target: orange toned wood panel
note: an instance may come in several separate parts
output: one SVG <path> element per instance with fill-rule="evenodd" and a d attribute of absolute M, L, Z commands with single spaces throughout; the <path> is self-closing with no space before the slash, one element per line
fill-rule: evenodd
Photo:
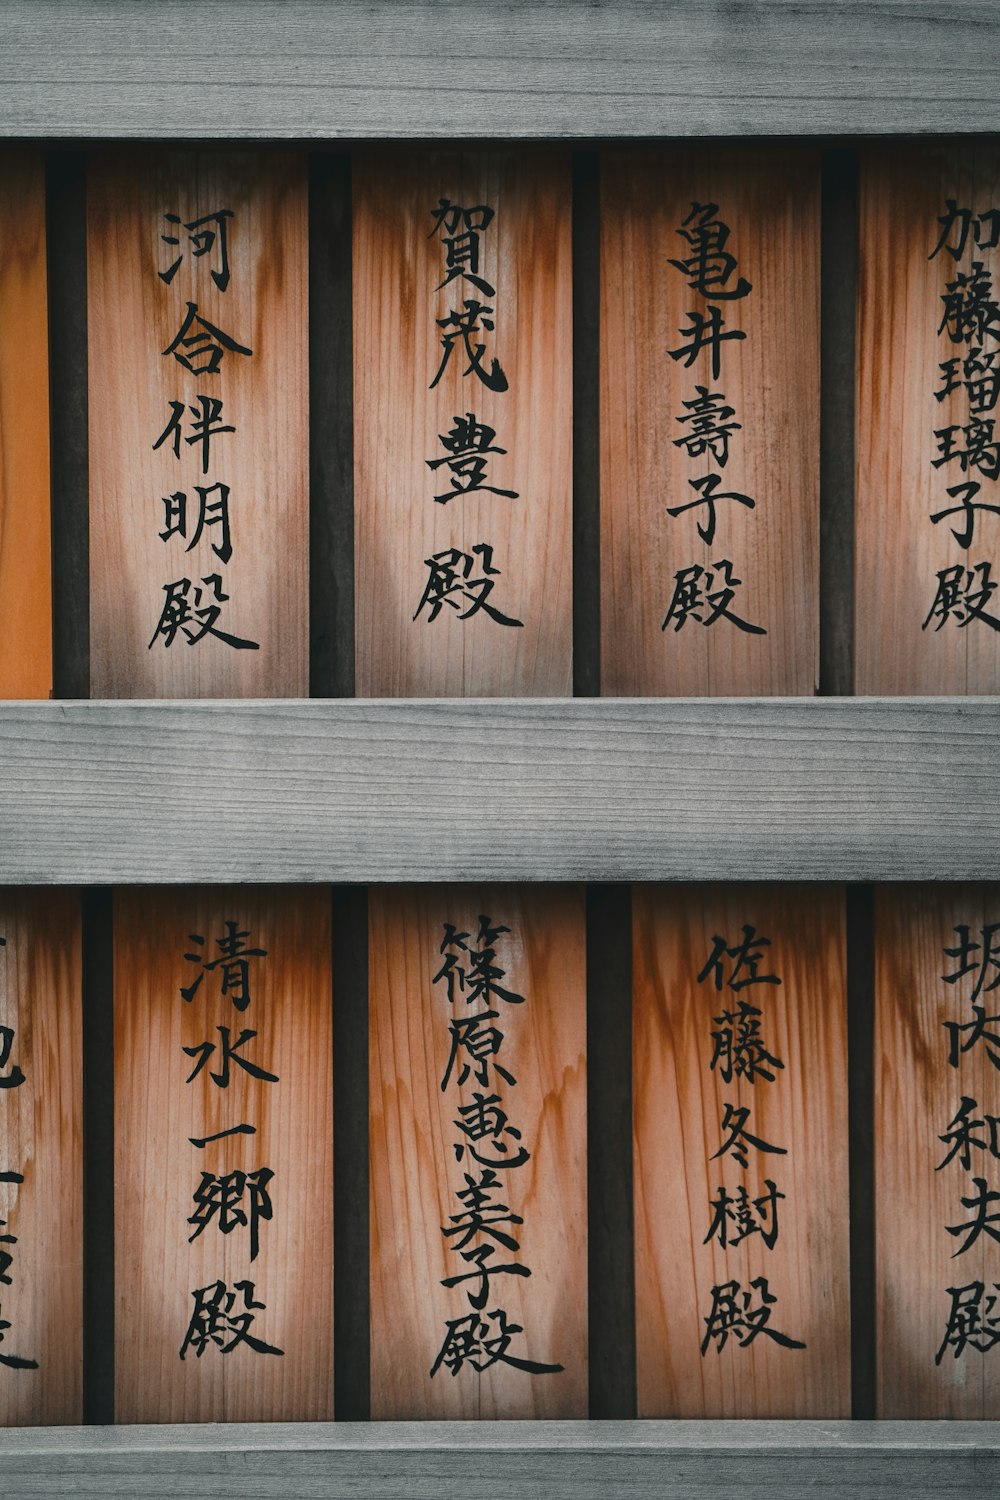
<path fill-rule="evenodd" d="M 91 522 L 91 690 L 99 697 L 300 697 L 308 692 L 308 523 L 307 212 L 305 158 L 288 152 L 146 152 L 97 155 L 88 173 L 89 399 Z M 179 424 L 155 447 L 176 416 Z"/>
<path fill-rule="evenodd" d="M 731 1418 L 842 1418 L 850 1416 L 849 1229 L 844 905 L 841 887 L 730 886 L 636 888 L 634 899 L 634 1104 L 638 1410 L 640 1417 Z M 742 1142 L 723 1148 L 740 1129 L 763 1146 Z"/>
<path fill-rule="evenodd" d="M 819 283 L 819 164 L 816 152 L 727 148 L 606 150 L 601 157 L 601 424 L 602 692 L 611 695 L 736 695 L 813 694 L 818 664 Z M 670 263 L 696 259 L 705 236 L 719 247 L 708 254 L 709 281 Z M 703 348 L 695 331 L 704 324 L 708 341 Z M 701 399 L 710 409 L 705 416 L 691 407 Z M 695 204 L 717 210 L 691 216 Z M 691 504 L 696 506 L 672 517 L 667 511 Z"/>
<path fill-rule="evenodd" d="M 329 892 L 324 888 L 261 888 L 120 891 L 115 899 L 116 1420 L 125 1422 L 317 1420 L 332 1417 L 332 1024 Z M 241 1124 L 256 1132 L 194 1144 Z M 232 965 L 206 966 L 240 948 L 250 953 Z M 228 1177 L 227 1208 L 195 1199 L 218 1197 Z M 240 1060 L 277 1077 L 277 1082 L 252 1075 Z M 257 1256 L 251 1243 L 257 1202 Z"/>
<path fill-rule="evenodd" d="M 0 1173 L 21 1175 L 23 1182 L 0 1180 L 0 1426 L 68 1425 L 82 1422 L 83 1234 L 81 934 L 79 896 L 71 891 L 0 891 L 0 1102 Z"/>
<path fill-rule="evenodd" d="M 0 153 L 0 698 L 49 698 L 52 686 L 51 564 L 50 541 L 48 349 L 44 175 L 40 153 L 5 150 Z"/>
<path fill-rule="evenodd" d="M 862 152 L 858 329 L 856 534 L 856 691 L 860 694 L 992 694 L 1000 692 L 1000 609 L 991 598 L 1000 570 L 1000 518 L 988 509 L 966 510 L 962 494 L 975 506 L 1000 507 L 1000 481 L 992 476 L 1000 460 L 989 427 L 997 416 L 997 329 L 981 332 L 975 305 L 1000 301 L 1000 248 L 989 246 L 993 224 L 977 217 L 1000 209 L 1000 150 L 974 145 L 953 149 L 923 144 L 908 148 L 867 148 Z M 936 254 L 949 201 L 973 214 L 964 241 L 957 222 Z M 958 363 L 951 378 L 940 366 L 953 358 Z"/>
<path fill-rule="evenodd" d="M 378 1419 L 579 1418 L 588 1415 L 585 950 L 583 898 L 578 887 L 428 887 L 376 888 L 370 893 L 371 1415 Z M 510 1272 L 490 1276 L 484 1305 L 477 1280 L 445 1288 L 448 1278 L 477 1270 L 478 1262 L 462 1258 L 492 1245 L 484 1265 L 521 1265 L 531 1276 Z M 474 1186 L 484 1188 L 479 1212 L 496 1230 L 472 1227 L 473 1198 L 458 1198 Z M 498 1051 L 482 1050 L 490 1024 L 503 1034 Z M 500 1014 L 480 1027 L 462 1027 L 467 1018 L 491 1010 Z M 516 1361 L 563 1366 L 562 1371 L 533 1372 L 517 1367 Z M 470 1040 L 451 1061 L 453 1024 Z M 464 945 L 447 943 L 446 923 L 465 935 Z M 501 931 L 480 941 L 482 917 Z M 495 969 L 487 990 L 475 978 Z M 516 1249 L 495 1240 L 495 1234 L 510 1235 Z M 494 986 L 524 1000 L 507 1001 Z M 464 1339 L 468 1360 L 455 1356 Z"/>
<path fill-rule="evenodd" d="M 375 152 L 356 155 L 354 170 L 354 304 L 357 689 L 360 696 L 563 695 L 572 691 L 572 298 L 570 169 L 566 152 L 504 150 L 487 152 Z M 477 333 L 438 325 L 454 316 Z M 453 205 L 439 224 L 441 203 Z M 425 599 L 432 575 L 439 582 Z"/>
<path fill-rule="evenodd" d="M 1000 1187 L 1000 1150 L 995 1133 L 1000 1116 L 1000 1041 L 998 976 L 1000 921 L 1000 885 L 881 887 L 876 898 L 875 1138 L 878 1416 L 882 1418 L 971 1419 L 1000 1417 L 1000 1245 L 995 1237 Z M 974 1229 L 982 1198 L 985 1227 Z M 978 1035 L 976 1005 L 985 1024 Z"/>

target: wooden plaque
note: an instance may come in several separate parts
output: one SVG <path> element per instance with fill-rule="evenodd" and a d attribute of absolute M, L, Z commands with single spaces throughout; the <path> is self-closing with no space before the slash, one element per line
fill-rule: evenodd
<path fill-rule="evenodd" d="M 375 887 L 370 893 L 370 1037 L 372 1418 L 579 1418 L 587 1415 L 587 1237 L 585 941 L 582 891 L 572 887 Z"/>
<path fill-rule="evenodd" d="M 304 696 L 308 689 L 308 551 L 307 212 L 305 161 L 301 155 L 244 150 L 98 155 L 91 163 L 88 186 L 89 388 L 91 536 L 91 692 L 98 697 Z"/>
<path fill-rule="evenodd" d="M 634 897 L 634 1109 L 638 1410 L 641 1417 L 732 1418 L 842 1418 L 850 1416 L 849 1232 L 844 911 L 841 887 L 711 886 L 637 886 Z"/>
<path fill-rule="evenodd" d="M 569 159 L 563 151 L 362 152 L 354 165 L 354 300 L 357 689 L 359 696 L 566 695 L 572 691 L 572 287 Z"/>
<path fill-rule="evenodd" d="M 876 900 L 875 1135 L 878 1417 L 889 1419 L 1000 1419 L 1000 1003 L 1000 885 L 880 887 Z"/>
<path fill-rule="evenodd" d="M 115 901 L 116 1413 L 117 1422 L 293 1421 L 332 1418 L 332 1044 L 330 904 L 326 887 L 119 890 Z"/>
<path fill-rule="evenodd" d="M 0 155 L 0 698 L 49 698 L 52 685 L 51 563 L 50 546 L 48 345 L 44 171 L 39 153 L 5 150 Z"/>
<path fill-rule="evenodd" d="M 862 154 L 858 332 L 856 542 L 856 692 L 864 694 L 995 694 L 1000 688 L 1000 434 L 993 436 L 1000 407 L 1000 151 L 972 144 L 953 149 L 924 145 L 867 149 Z"/>
<path fill-rule="evenodd" d="M 0 891 L 0 1426 L 69 1425 L 82 1421 L 83 1305 L 83 1162 L 80 907 L 75 891 Z"/>
<path fill-rule="evenodd" d="M 819 163 L 815 151 L 719 148 L 607 150 L 601 156 L 601 416 L 602 692 L 612 695 L 734 695 L 813 694 L 818 672 L 819 275 Z"/>

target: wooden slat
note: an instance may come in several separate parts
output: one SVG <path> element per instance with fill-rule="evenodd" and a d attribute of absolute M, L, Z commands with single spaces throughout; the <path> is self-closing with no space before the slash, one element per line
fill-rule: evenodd
<path fill-rule="evenodd" d="M 855 391 L 858 227 L 858 152 L 848 145 L 830 146 L 822 153 L 820 357 L 820 457 L 819 692 L 823 695 L 852 695 L 854 679 L 854 649 L 852 595 L 854 583 L 855 451 L 856 426 Z"/>
<path fill-rule="evenodd" d="M 22 1495 L 80 1495 L 172 1497 L 180 1491 L 194 1500 L 242 1500 L 250 1493 L 262 1500 L 288 1496 L 290 1484 L 305 1493 L 344 1493 L 376 1500 L 479 1500 L 503 1490 L 533 1500 L 602 1500 L 610 1494 L 629 1500 L 656 1494 L 674 1500 L 797 1500 L 812 1491 L 869 1499 L 902 1495 L 929 1500 L 993 1500 L 1000 1477 L 998 1425 L 969 1423 L 729 1422 L 358 1423 L 267 1426 L 61 1429 L 0 1434 L 6 1476 Z"/>
<path fill-rule="evenodd" d="M 354 295 L 357 690 L 361 696 L 565 695 L 572 687 L 571 545 L 572 433 L 570 178 L 566 153 L 500 152 L 362 154 L 354 166 Z"/>
<path fill-rule="evenodd" d="M 846 1085 L 847 1074 L 843 902 L 838 890 L 726 885 L 680 889 L 646 886 L 634 892 L 634 1085 L 638 1415 L 694 1417 L 844 1417 L 850 1412 L 850 1350 Z M 742 1129 L 773 1150 L 766 1151 L 733 1134 Z"/>
<path fill-rule="evenodd" d="M 95 697 L 301 696 L 308 685 L 308 421 L 305 162 L 302 155 L 204 152 L 98 155 L 91 164 L 88 183 L 89 389 L 91 525 L 91 690 Z M 208 411 L 214 432 L 205 451 L 197 436 Z M 168 352 L 183 331 L 185 340 L 206 340 Z M 155 446 L 178 414 L 181 427 Z M 210 216 L 231 212 L 222 226 Z M 218 334 L 239 346 L 226 349 Z"/>
<path fill-rule="evenodd" d="M 24 1181 L 0 1181 L 0 1426 L 74 1423 L 82 1420 L 83 1202 L 80 905 L 76 892 L 0 891 L 0 1171 L 18 1174 Z"/>
<path fill-rule="evenodd" d="M 0 693 L 7 698 L 48 698 L 52 687 L 52 618 L 49 491 L 49 415 L 44 172 L 40 153 L 4 152 L 0 155 Z"/>
<path fill-rule="evenodd" d="M 1000 822 L 1000 774 L 996 754 L 1000 707 L 995 701 L 604 702 L 193 704 L 17 704 L 0 706 L 0 880 L 20 882 L 282 881 L 477 880 L 487 848 L 492 878 L 533 880 L 766 879 L 846 880 L 983 878 L 994 872 Z"/>
<path fill-rule="evenodd" d="M 355 675 L 353 356 L 351 205 L 352 158 L 348 152 L 315 153 L 309 156 L 309 428 L 310 524 L 309 547 L 310 588 L 309 643 L 310 656 L 309 695 L 315 697 L 354 697 Z"/>
<path fill-rule="evenodd" d="M 53 697 L 60 699 L 87 699 L 90 693 L 90 552 L 88 404 L 86 179 L 87 155 L 77 149 L 48 151 L 45 169 L 50 386 L 50 497 L 52 521 L 52 565 Z"/>
<path fill-rule="evenodd" d="M 856 690 L 860 693 L 995 693 L 1000 691 L 1000 611 L 993 597 L 1000 581 L 1000 520 L 988 509 L 964 510 L 963 499 L 980 508 L 1000 506 L 1000 455 L 991 435 L 998 414 L 996 305 L 1000 302 L 1000 247 L 990 246 L 1000 206 L 1000 153 L 994 147 L 922 147 L 869 149 L 862 154 L 857 409 L 856 620 Z M 949 226 L 947 202 L 973 215 L 964 236 L 961 221 Z M 974 309 L 979 298 L 986 299 L 981 319 Z M 940 367 L 954 359 L 952 376 Z"/>
<path fill-rule="evenodd" d="M 382 0 L 367 5 L 355 0 L 258 0 L 249 12 L 235 0 L 219 0 L 195 14 L 184 0 L 162 0 L 153 32 L 142 0 L 116 4 L 113 28 L 99 0 L 6 0 L 3 18 L 0 131 L 14 135 L 165 137 L 385 137 L 680 136 L 837 133 L 856 135 L 927 131 L 988 132 L 1000 127 L 993 73 L 997 18 L 992 0 L 946 0 L 945 4 L 872 5 L 860 0 L 815 0 L 797 6 L 766 0 L 750 9 L 690 1 L 629 0 L 598 6 L 575 0 L 535 7 L 502 0 L 486 9 L 467 0 Z"/>
<path fill-rule="evenodd" d="M 816 152 L 734 149 L 708 151 L 655 149 L 605 152 L 602 159 L 602 323 L 601 328 L 602 690 L 605 694 L 750 695 L 815 692 L 818 664 L 819 292 L 819 159 Z"/>
<path fill-rule="evenodd" d="M 991 1146 L 989 1116 L 1000 1119 L 1000 1050 L 987 1038 L 998 1029 L 989 1023 L 996 1015 L 997 935 L 988 926 L 1000 922 L 1000 886 L 882 889 L 876 896 L 876 1198 L 879 1415 L 890 1418 L 995 1418 L 1000 1411 L 1000 1362 L 990 1348 L 1000 1341 L 993 1298 L 1000 1300 L 1000 1249 L 989 1194 L 1000 1190 L 1000 1146 Z M 982 1122 L 969 1131 L 974 1144 L 962 1146 L 963 1118 Z M 962 955 L 962 924 L 978 950 Z M 975 1040 L 976 1005 L 983 1014 L 986 1034 Z M 982 1195 L 987 1222 L 979 1231 L 973 1229 Z M 971 1342 L 965 1343 L 959 1325 L 964 1325 Z"/>
<path fill-rule="evenodd" d="M 332 1078 L 329 894 L 325 890 L 121 891 L 115 901 L 116 1417 L 122 1421 L 328 1420 L 332 1415 Z M 253 1256 L 253 1188 L 235 1180 L 231 1209 L 199 1208 L 194 1191 L 219 1194 L 223 1176 L 265 1169 L 274 1176 L 258 1180 L 257 1255 Z M 217 961 L 230 934 L 245 934 L 233 948 L 237 967 L 205 967 L 185 955 Z M 193 1144 L 244 1123 L 255 1130 L 200 1146 Z M 255 1077 L 239 1064 L 241 1057 L 278 1080 Z M 218 1313 L 194 1321 L 194 1309 L 218 1302 Z M 241 1328 L 276 1354 L 237 1339 Z M 265 950 L 240 969 L 240 950 Z M 198 985 L 189 1002 L 180 991 Z M 222 1281 L 221 1302 L 210 1290 Z M 215 1047 L 203 1063 L 205 1042 Z"/>
<path fill-rule="evenodd" d="M 372 1414 L 375 1418 L 456 1418 L 581 1417 L 587 1412 L 587 1264 L 585 944 L 582 891 L 431 887 L 385 889 L 370 894 L 370 1046 Z M 481 1247 L 492 1248 L 481 1264 L 518 1268 L 446 1288 L 446 1279 L 479 1272 L 480 1262 L 462 1258 Z M 563 1368 L 536 1371 L 517 1367 L 516 1361 Z M 480 1028 L 460 1025 L 478 1014 L 488 1018 Z"/>

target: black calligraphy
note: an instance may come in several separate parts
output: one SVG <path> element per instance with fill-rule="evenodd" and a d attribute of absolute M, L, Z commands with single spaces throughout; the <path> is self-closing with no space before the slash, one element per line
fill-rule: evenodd
<path fill-rule="evenodd" d="M 443 986 L 449 1010 L 449 1050 L 440 1085 L 444 1093 L 474 1079 L 471 1101 L 457 1106 L 453 1123 L 459 1135 L 452 1148 L 463 1177 L 454 1194 L 457 1210 L 440 1229 L 450 1252 L 458 1256 L 463 1266 L 440 1283 L 449 1290 L 460 1287 L 472 1311 L 446 1321 L 445 1335 L 430 1370 L 431 1377 L 444 1368 L 454 1377 L 466 1366 L 479 1374 L 499 1362 L 531 1374 L 560 1373 L 563 1365 L 529 1360 L 509 1351 L 514 1336 L 525 1332 L 521 1325 L 511 1322 L 502 1305 L 502 1277 L 529 1278 L 532 1270 L 521 1260 L 518 1232 L 525 1220 L 510 1206 L 515 1180 L 512 1174 L 529 1162 L 531 1154 L 505 1108 L 500 1088 L 516 1086 L 516 1076 L 499 1058 L 505 1034 L 498 1024 L 506 1007 L 525 1004 L 525 998 L 506 985 L 506 971 L 498 959 L 498 943 L 511 929 L 480 914 L 475 933 L 445 922 L 439 950 L 441 961 L 431 983 Z"/>
<path fill-rule="evenodd" d="M 230 1125 L 188 1140 L 197 1151 L 217 1150 L 219 1165 L 200 1168 L 199 1179 L 192 1190 L 189 1243 L 208 1232 L 227 1238 L 238 1231 L 251 1266 L 262 1252 L 261 1227 L 273 1221 L 275 1210 L 272 1189 L 276 1174 L 268 1165 L 246 1168 L 226 1165 L 227 1142 L 257 1135 L 256 1125 L 237 1118 Z M 268 949 L 255 941 L 250 927 L 233 918 L 224 918 L 208 943 L 205 932 L 190 932 L 183 962 L 198 967 L 190 983 L 178 987 L 185 1004 L 223 1005 L 228 1020 L 232 1018 L 230 1007 L 242 1016 L 254 1004 L 254 980 L 261 962 L 268 957 Z M 231 1287 L 221 1279 L 190 1292 L 194 1305 L 178 1357 L 183 1360 L 192 1352 L 199 1359 L 210 1346 L 224 1356 L 241 1347 L 254 1354 L 281 1355 L 285 1353 L 249 1331 L 266 1304 L 255 1299 L 255 1282 L 240 1280 Z M 217 1023 L 203 1042 L 181 1048 L 194 1064 L 186 1078 L 188 1086 L 203 1075 L 216 1090 L 228 1091 L 235 1071 L 262 1086 L 277 1084 L 278 1078 L 253 1051 L 258 1031 L 242 1025 L 235 1036 L 229 1024 Z"/>
<path fill-rule="evenodd" d="M 184 223 L 178 214 L 164 213 L 164 220 L 172 230 L 175 226 L 178 232 L 161 234 L 161 241 L 172 248 L 181 246 L 180 229 L 187 231 L 187 242 L 193 257 L 214 256 L 214 262 L 211 266 L 210 273 L 219 290 L 224 292 L 228 287 L 230 276 L 228 252 L 228 220 L 233 217 L 233 210 L 224 209 Z M 182 249 L 166 269 L 158 273 L 161 280 L 169 285 L 185 257 Z"/>
<path fill-rule="evenodd" d="M 426 609 L 428 621 L 433 621 L 446 606 L 457 612 L 460 619 L 466 619 L 481 611 L 501 625 L 523 627 L 523 622 L 506 615 L 496 606 L 488 602 L 501 570 L 493 566 L 493 548 L 486 543 L 476 543 L 468 554 L 451 547 L 424 560 L 429 571 L 423 593 L 413 617 L 415 621 Z"/>
<path fill-rule="evenodd" d="M 220 396 L 199 391 L 188 398 L 170 398 L 165 423 L 152 445 L 153 451 L 164 449 L 180 466 L 189 448 L 197 460 L 200 483 L 194 482 L 158 497 L 162 512 L 159 539 L 169 547 L 176 537 L 185 543 L 184 552 L 192 552 L 204 539 L 219 564 L 228 565 L 234 555 L 232 488 L 220 478 L 208 478 L 213 468 L 215 443 L 238 432 Z M 233 650 L 260 650 L 259 642 L 224 627 L 222 622 L 230 599 L 223 575 L 214 564 L 211 572 L 196 579 L 181 576 L 164 584 L 160 612 L 146 649 L 159 643 L 165 650 L 180 642 L 192 647 L 209 638 Z M 159 236 L 173 258 L 156 275 L 169 288 L 187 255 L 197 271 L 203 265 L 217 293 L 225 294 L 231 281 L 230 229 L 236 214 L 224 207 L 187 221 L 174 211 L 163 214 L 166 231 Z M 225 362 L 251 358 L 254 350 L 204 312 L 197 301 L 185 300 L 177 331 L 161 352 L 196 381 L 217 378 Z"/>
<path fill-rule="evenodd" d="M 267 956 L 267 950 L 249 946 L 250 931 L 240 928 L 236 920 L 225 920 L 223 934 L 214 939 L 219 952 L 209 959 L 203 955 L 205 935 L 195 933 L 189 934 L 189 939 L 196 951 L 185 953 L 185 961 L 199 965 L 200 971 L 189 986 L 181 988 L 180 993 L 185 1001 L 191 1003 L 207 973 L 218 972 L 221 996 L 229 999 L 237 1011 L 246 1011 L 251 1001 L 250 978 L 250 961 Z"/>
<path fill-rule="evenodd" d="M 249 1258 L 252 1263 L 259 1253 L 259 1226 L 261 1220 L 270 1221 L 273 1216 L 273 1207 L 267 1186 L 275 1174 L 267 1167 L 248 1174 L 239 1170 L 223 1174 L 202 1172 L 201 1180 L 193 1194 L 194 1211 L 187 1222 L 195 1227 L 188 1241 L 196 1239 L 208 1225 L 215 1221 L 222 1235 L 229 1235 L 237 1227 L 249 1227 Z"/>
<path fill-rule="evenodd" d="M 744 922 L 736 942 L 717 932 L 695 982 L 711 985 L 715 993 L 726 997 L 718 1014 L 713 1004 L 710 1033 L 712 1045 L 709 1067 L 725 1085 L 774 1085 L 786 1066 L 767 1034 L 764 1004 L 751 998 L 762 987 L 779 987 L 783 982 L 772 966 L 771 939 Z M 709 1160 L 732 1161 L 741 1172 L 739 1183 L 720 1181 L 709 1201 L 710 1219 L 703 1243 L 715 1242 L 724 1252 L 753 1237 L 770 1252 L 776 1247 L 780 1232 L 779 1206 L 787 1197 L 772 1176 L 750 1185 L 744 1176 L 759 1159 L 788 1156 L 787 1148 L 767 1139 L 751 1126 L 751 1106 L 725 1099 L 720 1123 L 721 1143 Z M 771 1323 L 777 1302 L 767 1277 L 757 1276 L 745 1287 L 734 1279 L 713 1286 L 700 1351 L 703 1358 L 711 1347 L 720 1355 L 730 1339 L 737 1348 L 749 1348 L 759 1337 L 789 1349 L 805 1349 L 805 1343 L 790 1336 Z"/>
<path fill-rule="evenodd" d="M 807 1345 L 769 1326 L 776 1298 L 770 1291 L 767 1278 L 760 1276 L 751 1281 L 749 1290 L 745 1290 L 733 1279 L 712 1288 L 712 1307 L 704 1321 L 707 1329 L 701 1345 L 702 1356 L 713 1343 L 720 1355 L 730 1336 L 740 1348 L 748 1348 L 758 1336 L 763 1336 L 788 1349 L 803 1349 Z"/>
<path fill-rule="evenodd" d="M 686 248 L 681 258 L 669 258 L 669 264 L 684 276 L 689 290 L 705 300 L 705 307 L 687 310 L 688 324 L 678 329 L 682 343 L 666 352 L 684 371 L 698 366 L 706 383 L 694 383 L 692 399 L 681 400 L 682 412 L 674 418 L 682 433 L 671 441 L 693 462 L 709 469 L 687 480 L 692 495 L 666 507 L 666 514 L 674 519 L 693 512 L 697 534 L 707 547 L 713 547 L 721 516 L 732 506 L 754 511 L 756 498 L 727 485 L 723 473 L 729 461 L 734 435 L 743 430 L 736 411 L 717 384 L 721 380 L 724 346 L 745 342 L 747 333 L 732 324 L 731 305 L 749 296 L 753 286 L 739 271 L 738 262 L 728 246 L 731 232 L 715 202 L 694 201 L 676 232 Z M 672 627 L 675 635 L 691 622 L 710 627 L 723 620 L 743 633 L 764 635 L 767 629 L 746 619 L 732 604 L 743 582 L 729 557 L 707 564 L 689 564 L 675 573 L 672 594 L 660 630 Z"/>
<path fill-rule="evenodd" d="M 982 253 L 997 248 L 1000 210 L 990 208 L 977 214 L 950 197 L 937 221 L 940 229 L 929 259 L 943 256 L 944 278 L 937 335 L 944 342 L 934 397 L 939 404 L 946 403 L 950 421 L 933 430 L 934 454 L 929 463 L 944 478 L 943 502 L 929 514 L 932 526 L 946 523 L 955 542 L 966 557 L 937 571 L 930 604 L 921 629 L 939 631 L 949 623 L 960 630 L 974 624 L 1000 631 L 1000 616 L 990 605 L 998 586 L 990 559 L 969 557 L 982 518 L 1000 516 L 1000 498 L 994 488 L 1000 478 L 1000 434 L 995 431 L 997 403 L 1000 395 L 1000 308 L 992 278 Z"/>
<path fill-rule="evenodd" d="M 487 483 L 488 475 L 487 454 L 504 454 L 507 450 L 495 444 L 496 433 L 493 428 L 477 420 L 475 413 L 471 411 L 453 418 L 453 426 L 447 434 L 439 434 L 440 443 L 445 452 L 444 456 L 426 460 L 426 465 L 434 471 L 446 465 L 451 475 L 450 490 L 433 497 L 437 503 L 444 504 L 457 497 L 479 492 L 486 492 L 513 499 L 519 498 L 516 491 L 502 489 Z"/>
<path fill-rule="evenodd" d="M 180 1359 L 184 1359 L 192 1348 L 197 1359 L 212 1345 L 224 1356 L 243 1344 L 256 1354 L 283 1355 L 284 1351 L 269 1344 L 249 1333 L 258 1311 L 265 1310 L 265 1303 L 254 1300 L 255 1284 L 248 1280 L 237 1281 L 232 1290 L 220 1280 L 207 1286 L 194 1290 L 191 1294 L 195 1304 L 180 1351 Z M 242 1306 L 237 1302 L 237 1292 L 242 1295 Z"/>
<path fill-rule="evenodd" d="M 466 208 L 441 197 L 437 208 L 430 210 L 435 221 L 429 237 L 439 236 L 445 248 L 445 277 L 434 291 L 442 291 L 459 279 L 470 281 L 474 289 L 490 299 L 496 298 L 496 289 L 479 274 L 481 240 L 495 217 L 495 210 L 485 205 Z M 483 363 L 487 345 L 476 342 L 481 331 L 494 332 L 493 309 L 474 297 L 462 300 L 462 310 L 452 308 L 446 317 L 436 321 L 442 333 L 443 356 L 437 373 L 431 383 L 433 389 L 444 373 L 457 340 L 461 339 L 469 363 L 462 376 L 473 374 L 491 391 L 507 390 L 507 379 L 497 358 L 491 357 L 488 370 Z"/>
<path fill-rule="evenodd" d="M 938 1138 L 944 1150 L 934 1170 L 952 1177 L 961 1174 L 954 1222 L 943 1225 L 945 1233 L 956 1243 L 949 1257 L 956 1260 L 977 1245 L 997 1260 L 1000 1230 L 1000 1117 L 983 1108 L 972 1093 L 963 1093 Z M 984 1082 L 983 1067 L 1000 1070 L 1000 1005 L 989 997 L 1000 988 L 1000 922 L 954 925 L 955 943 L 943 945 L 944 964 L 941 979 L 956 997 L 962 994 L 972 1018 L 950 1017 L 941 1022 L 947 1041 L 947 1066 Z M 969 1350 L 985 1355 L 1000 1339 L 1000 1315 L 995 1312 L 1000 1287 L 977 1280 L 945 1288 L 948 1304 L 944 1333 L 933 1362 L 938 1366 L 949 1352 L 956 1361 Z M 944 225 L 939 246 L 960 254 L 969 237 L 970 225 L 951 215 L 952 222 Z M 956 237 L 954 249 L 946 243 L 953 231 Z"/>
<path fill-rule="evenodd" d="M 431 212 L 434 223 L 427 238 L 437 238 L 444 248 L 444 277 L 434 288 L 435 297 L 447 291 L 452 302 L 443 316 L 435 319 L 442 355 L 429 389 L 437 387 L 458 350 L 462 380 L 471 376 L 491 394 L 500 395 L 509 389 L 508 377 L 489 347 L 495 331 L 496 287 L 482 274 L 481 259 L 484 238 L 497 216 L 494 208 L 484 203 L 464 206 L 443 195 Z M 422 560 L 428 575 L 412 619 L 433 623 L 443 613 L 462 621 L 478 617 L 504 627 L 523 628 L 523 621 L 489 600 L 503 571 L 493 561 L 493 544 L 479 539 L 474 544 L 452 545 Z M 519 499 L 518 492 L 491 482 L 490 458 L 507 454 L 507 449 L 496 442 L 497 430 L 471 410 L 453 416 L 450 430 L 437 434 L 442 452 L 424 460 L 432 473 L 447 469 L 447 488 L 432 497 L 439 506 L 475 495 L 492 495 L 511 500 Z M 458 291 L 471 291 L 471 296 L 454 296 Z"/>
<path fill-rule="evenodd" d="M 26 1076 L 15 1057 L 16 1028 L 0 1023 L 0 1091 L 0 1109 L 12 1107 L 12 1091 L 21 1087 L 26 1081 Z M 14 1286 L 15 1252 L 19 1237 L 11 1231 L 10 1221 L 0 1216 L 0 1288 Z M 13 1326 L 9 1319 L 0 1317 L 0 1366 L 17 1370 L 34 1370 L 39 1368 L 37 1360 L 4 1350 L 5 1337 Z M 0 1170 L 0 1186 L 7 1184 L 12 1188 L 12 1203 L 24 1180 L 23 1172 L 11 1169 Z M 0 936 L 0 949 L 7 946 L 6 937 Z M 16 1132 L 2 1132 L 10 1139 L 16 1139 Z M 0 1296 L 0 1305 L 6 1300 Z"/>

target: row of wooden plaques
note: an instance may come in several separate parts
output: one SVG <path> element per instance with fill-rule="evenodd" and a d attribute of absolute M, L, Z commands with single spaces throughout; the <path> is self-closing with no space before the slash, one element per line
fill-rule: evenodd
<path fill-rule="evenodd" d="M 307 156 L 289 151 L 99 151 L 86 157 L 91 694 L 98 697 L 306 696 L 309 676 L 309 346 L 352 344 L 356 687 L 359 696 L 564 695 L 572 692 L 574 283 L 571 156 L 563 149 L 535 147 L 480 151 L 363 150 L 353 153 L 352 329 L 309 329 Z M 613 695 L 813 694 L 818 676 L 821 158 L 814 148 L 615 148 L 600 152 L 599 420 L 602 692 Z M 995 693 L 1000 687 L 1000 604 L 996 603 L 1000 439 L 994 435 L 1000 360 L 1000 157 L 995 148 L 924 146 L 861 149 L 856 363 L 855 690 L 859 693 Z M 52 689 L 45 193 L 42 156 L 5 150 L 0 169 L 0 697 L 47 697 Z M 348 480 L 328 506 L 351 506 Z"/>
<path fill-rule="evenodd" d="M 90 1333 L 114 1344 L 117 1421 L 327 1420 L 333 1413 L 333 994 L 342 942 L 325 888 L 121 889 L 113 904 L 113 1075 L 91 1057 L 88 1090 L 114 1107 L 114 1326 Z M 588 1228 L 605 1210 L 587 1199 L 587 1077 L 603 1060 L 587 1056 L 585 901 L 580 887 L 430 886 L 371 890 L 368 931 L 371 1404 L 373 1418 L 585 1418 L 588 1408 Z M 849 1417 L 851 1410 L 850 1210 L 844 888 L 748 885 L 635 888 L 633 899 L 634 1256 L 638 1410 L 643 1417 Z M 1000 898 L 1000 886 L 880 888 L 874 914 L 874 1170 L 879 1416 L 998 1418 L 1000 1414 Z M 0 1423 L 77 1423 L 82 1415 L 83 1151 L 80 898 L 76 891 L 0 892 Z"/>

